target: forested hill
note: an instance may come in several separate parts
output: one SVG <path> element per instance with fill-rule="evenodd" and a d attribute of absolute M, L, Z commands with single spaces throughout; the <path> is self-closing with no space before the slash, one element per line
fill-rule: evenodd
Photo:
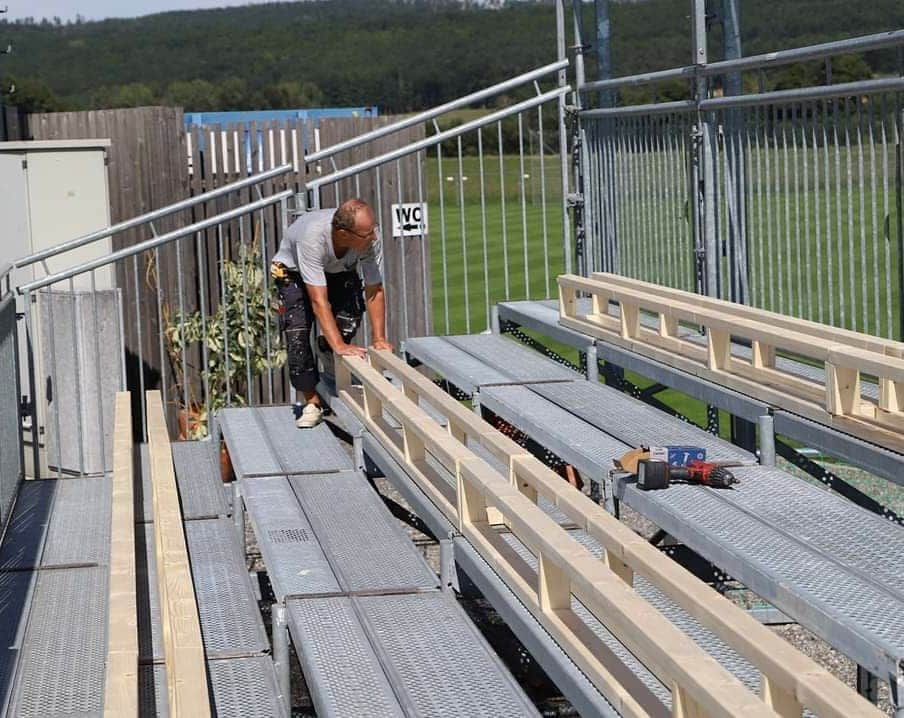
<path fill-rule="evenodd" d="M 14 45 L 14 54 L 0 56 L 0 76 L 18 86 L 16 101 L 33 109 L 71 109 L 169 103 L 194 110 L 378 104 L 383 112 L 407 111 L 439 103 L 554 59 L 554 17 L 551 2 L 508 2 L 500 9 L 439 0 L 331 0 L 258 5 L 218 10 L 166 13 L 137 18 L 63 24 L 52 20 L 0 23 L 0 46 Z M 903 0 L 741 0 L 744 53 L 748 54 L 904 27 Z M 613 60 L 616 74 L 657 69 L 689 62 L 689 0 L 650 0 L 612 6 Z M 856 61 L 853 74 L 881 74 L 895 71 L 895 52 L 883 51 Z M 718 24 L 711 34 L 711 58 L 721 58 Z M 585 6 L 588 32 L 592 32 L 592 4 Z M 25 0 L 8 0 L 12 12 Z"/>

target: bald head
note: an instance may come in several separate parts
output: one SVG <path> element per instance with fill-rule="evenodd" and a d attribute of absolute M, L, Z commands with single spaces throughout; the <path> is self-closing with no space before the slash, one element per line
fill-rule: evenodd
<path fill-rule="evenodd" d="M 354 233 L 363 234 L 362 229 L 367 230 L 372 228 L 374 217 L 373 211 L 367 202 L 359 198 L 354 198 L 343 202 L 333 215 L 332 222 L 333 229 L 350 231 Z"/>

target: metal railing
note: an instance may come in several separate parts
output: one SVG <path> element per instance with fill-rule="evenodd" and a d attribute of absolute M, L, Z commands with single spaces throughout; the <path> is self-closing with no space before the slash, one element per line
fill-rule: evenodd
<path fill-rule="evenodd" d="M 502 299 L 552 297 L 555 275 L 570 268 L 574 251 L 567 219 L 568 155 L 564 147 L 564 99 L 571 90 L 562 76 L 569 62 L 562 59 L 430 110 L 306 156 L 306 164 L 329 158 L 335 170 L 306 183 L 307 206 L 312 209 L 338 204 L 348 196 L 363 196 L 375 207 L 383 234 L 384 255 L 390 277 L 386 289 L 390 306 L 398 308 L 399 339 L 435 329 L 443 333 L 466 332 L 491 328 L 491 305 Z M 533 96 L 443 130 L 437 119 L 450 112 L 527 88 Z M 429 205 L 429 226 L 419 225 L 417 233 L 392 237 L 389 230 L 392 206 L 408 203 Z M 432 121 L 434 134 L 390 151 L 380 151 L 375 142 L 403 129 L 420 126 Z M 557 87 L 543 92 L 537 80 L 553 74 Z M 336 156 L 345 152 L 350 161 L 341 169 L 337 167 Z M 373 155 L 360 160 L 361 152 Z"/>
<path fill-rule="evenodd" d="M 580 96 L 587 102 L 598 92 L 686 78 L 694 99 L 618 107 L 583 108 L 579 113 L 582 133 L 581 171 L 584 200 L 577 233 L 584 236 L 581 271 L 606 270 L 860 331 L 900 339 L 904 334 L 900 297 L 904 288 L 902 142 L 904 76 L 713 98 L 707 79 L 859 51 L 904 47 L 904 30 L 890 32 L 721 62 L 698 64 L 598 82 L 577 81 Z"/>
<path fill-rule="evenodd" d="M 284 224 L 293 190 L 285 190 L 209 217 L 120 250 L 19 285 L 25 328 L 22 356 L 27 362 L 27 381 L 23 391 L 30 399 L 26 435 L 36 476 L 48 469 L 58 475 L 106 473 L 112 465 L 109 454 L 113 392 L 127 385 L 141 401 L 141 416 L 145 416 L 144 390 L 159 387 L 169 411 L 172 434 L 195 439 L 204 433 L 210 411 L 233 404 L 289 401 L 291 397 L 268 266 L 282 236 L 267 236 L 261 212 L 278 211 Z M 159 218 L 190 206 L 187 200 L 149 214 Z M 104 289 L 97 276 L 104 269 L 116 278 L 116 288 Z M 145 215 L 110 229 L 118 232 L 152 220 Z M 218 197 L 236 188 L 231 184 L 216 191 Z"/>

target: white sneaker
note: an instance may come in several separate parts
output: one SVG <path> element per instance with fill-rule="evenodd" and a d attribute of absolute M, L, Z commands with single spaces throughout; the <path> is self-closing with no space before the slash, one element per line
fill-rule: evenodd
<path fill-rule="evenodd" d="M 318 406 L 309 402 L 305 406 L 301 414 L 296 421 L 296 426 L 301 429 L 312 428 L 320 424 L 322 420 L 322 409 Z"/>

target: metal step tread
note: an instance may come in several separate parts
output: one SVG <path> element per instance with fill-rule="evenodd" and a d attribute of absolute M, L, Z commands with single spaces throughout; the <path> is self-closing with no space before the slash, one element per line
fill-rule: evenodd
<path fill-rule="evenodd" d="M 216 449 L 209 440 L 175 442 L 171 444 L 183 519 L 188 520 L 214 518 L 229 515 L 229 508 L 226 502 L 221 475 L 220 465 L 215 453 Z"/>
<path fill-rule="evenodd" d="M 443 377 L 467 394 L 472 394 L 484 385 L 510 383 L 511 379 L 505 374 L 491 367 L 482 361 L 474 357 L 466 351 L 451 344 L 443 337 L 420 337 L 406 340 L 405 352 Z"/>
<path fill-rule="evenodd" d="M 511 321 L 525 328 L 534 330 L 567 345 L 578 347 L 586 347 L 594 341 L 591 337 L 566 327 L 558 326 L 559 317 L 558 302 L 523 301 L 499 302 L 498 307 L 500 321 Z M 589 310 L 590 300 L 579 299 L 579 313 L 586 310 L 581 308 L 584 304 Z"/>
<path fill-rule="evenodd" d="M 665 490 L 645 493 L 626 480 L 616 479 L 616 494 L 628 505 L 748 586 L 751 590 L 877 675 L 888 675 L 904 656 L 904 601 L 897 590 L 874 581 L 869 571 L 854 570 L 833 555 L 838 546 L 821 543 L 828 522 L 838 520 L 836 497 L 809 494 L 807 510 L 820 519 L 819 532 L 808 533 L 801 525 L 793 526 L 798 517 L 790 516 L 785 527 L 780 507 L 771 509 L 779 526 L 765 521 L 752 509 L 742 508 L 742 495 L 760 492 L 778 507 L 786 503 L 785 488 L 774 486 L 772 481 L 759 481 L 755 473 L 763 470 L 754 467 L 738 469 L 742 484 L 730 490 L 717 490 L 699 486 L 676 484 Z M 841 537 L 847 529 L 857 534 L 850 515 L 840 518 L 836 536 Z M 800 499 L 790 498 L 798 480 L 786 474 L 789 494 L 788 502 L 800 510 Z M 821 509 L 824 503 L 831 508 L 828 521 L 822 519 Z M 889 533 L 902 531 L 888 523 Z M 859 509 L 854 512 L 858 522 L 862 513 Z M 857 549 L 849 547 L 848 557 Z"/>
<path fill-rule="evenodd" d="M 348 596 L 326 598 L 292 599 L 287 602 L 287 618 L 294 645 L 318 716 L 322 718 L 343 718 L 347 716 L 400 717 L 405 716 Z"/>
<path fill-rule="evenodd" d="M 356 597 L 351 600 L 358 608 L 372 643 L 397 688 L 404 692 L 404 701 L 414 707 L 415 714 L 425 716 L 537 716 L 538 712 L 450 593 L 435 592 L 419 594 Z"/>
<path fill-rule="evenodd" d="M 747 464 L 756 464 L 756 456 L 694 425 L 671 416 L 624 393 L 602 384 L 582 380 L 575 382 L 556 384 L 535 384 L 527 386 L 534 392 L 632 447 L 678 445 L 697 446 L 707 449 L 707 460 L 741 462 Z"/>
<path fill-rule="evenodd" d="M 481 405 L 499 416 L 532 438 L 547 449 L 574 466 L 584 475 L 598 482 L 613 466 L 613 460 L 621 456 L 631 447 L 597 428 L 524 386 L 485 387 L 481 393 Z"/>
<path fill-rule="evenodd" d="M 0 572 L 0 647 L 0 714 L 5 715 L 4 708 L 13 687 L 17 662 L 21 651 L 21 639 L 26 626 L 31 605 L 34 586 L 39 572 L 35 571 Z"/>
<path fill-rule="evenodd" d="M 462 335 L 446 337 L 446 340 L 454 346 L 463 350 L 519 383 L 553 381 L 569 381 L 581 378 L 580 374 L 528 348 L 516 341 L 494 334 L 479 334 L 475 335 Z"/>
<path fill-rule="evenodd" d="M 139 660 L 147 662 L 161 662 L 164 658 L 164 648 L 161 611 L 158 594 L 155 539 L 153 523 L 136 524 L 136 588 L 139 655 Z"/>
<path fill-rule="evenodd" d="M 272 660 L 265 656 L 209 660 L 207 664 L 208 680 L 211 691 L 213 716 L 240 716 L 244 718 L 285 718 L 288 714 L 284 704 L 280 699 Z M 165 718 L 169 716 L 165 665 L 143 665 L 139 667 L 139 717 L 144 718 Z"/>
<path fill-rule="evenodd" d="M 22 483 L 14 509 L 0 552 L 0 570 L 94 565 L 105 564 L 109 559 L 112 486 L 110 477 L 77 478 L 29 480 Z"/>
<path fill-rule="evenodd" d="M 279 475 L 284 473 L 282 466 L 272 449 L 263 428 L 259 423 L 252 408 L 248 407 L 222 409 L 217 413 L 216 418 L 227 445 L 235 473 L 237 477 Z"/>
<path fill-rule="evenodd" d="M 342 472 L 318 476 L 294 476 L 290 481 L 300 504 L 314 531 L 343 591 L 426 590 L 438 587 L 438 579 L 407 535 L 362 474 L 355 472 Z"/>
<path fill-rule="evenodd" d="M 228 519 L 205 519 L 185 522 L 185 531 L 206 656 L 220 658 L 246 656 L 265 653 L 269 648 L 269 642 L 263 626 L 259 609 L 233 522 Z"/>
<path fill-rule="evenodd" d="M 288 475 L 346 470 L 354 469 L 351 458 L 331 432 L 328 425 L 323 423 L 312 429 L 299 430 L 295 425 L 295 418 L 292 406 L 274 406 L 272 407 L 256 407 L 253 411 L 268 440 L 284 474 Z"/>
<path fill-rule="evenodd" d="M 108 571 L 106 567 L 83 567 L 38 572 L 27 628 L 21 646 L 15 686 L 11 697 L 9 714 L 23 717 L 47 718 L 53 716 L 101 716 L 103 711 L 105 666 L 107 649 L 107 619 Z"/>
<path fill-rule="evenodd" d="M 341 589 L 310 523 L 304 513 L 288 480 L 284 477 L 242 479 L 241 488 L 243 500 L 254 530 L 277 600 L 282 601 L 287 596 L 299 596 L 309 594 L 339 593 Z M 321 480 L 321 476 L 308 476 L 307 481 Z"/>

